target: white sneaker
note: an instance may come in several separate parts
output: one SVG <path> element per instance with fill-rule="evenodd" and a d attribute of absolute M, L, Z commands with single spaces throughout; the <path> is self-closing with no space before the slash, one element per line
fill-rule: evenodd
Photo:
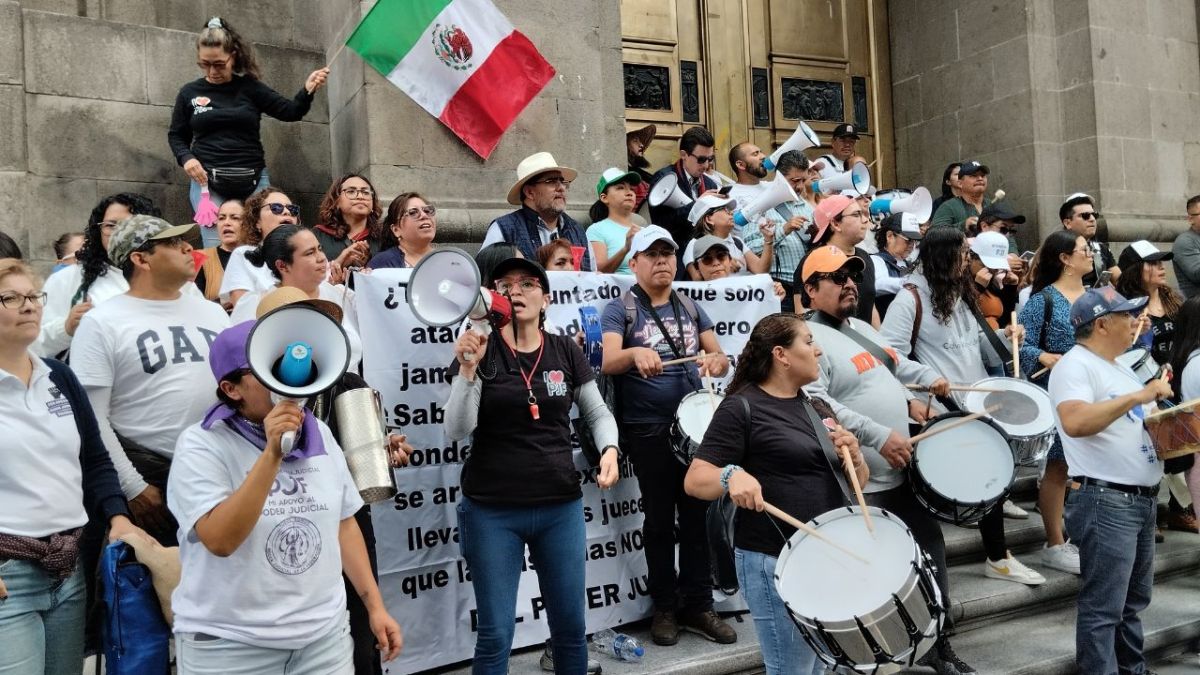
<path fill-rule="evenodd" d="M 1033 586 L 1044 584 L 1045 579 L 1042 575 L 1031 569 L 1009 554 L 1007 558 L 998 562 L 994 562 L 990 560 L 985 560 L 985 577 L 1011 581 Z"/>
<path fill-rule="evenodd" d="M 1011 501 L 1006 499 L 1003 504 L 1003 514 L 1005 518 L 1023 520 L 1029 518 L 1029 513 L 1028 512 Z"/>
<path fill-rule="evenodd" d="M 1068 542 L 1057 546 L 1044 546 L 1042 553 L 1043 565 L 1076 575 L 1080 575 L 1080 562 L 1078 549 L 1072 544 Z"/>

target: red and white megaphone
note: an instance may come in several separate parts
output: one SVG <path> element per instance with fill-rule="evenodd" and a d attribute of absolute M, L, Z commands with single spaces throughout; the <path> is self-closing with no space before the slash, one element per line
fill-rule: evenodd
<path fill-rule="evenodd" d="M 924 187 L 918 187 L 910 194 L 898 194 L 894 193 L 879 197 L 871 201 L 869 208 L 871 217 L 885 217 L 894 213 L 908 213 L 914 215 L 920 223 L 927 222 L 932 214 L 932 200 L 930 192 Z"/>
<path fill-rule="evenodd" d="M 678 179 L 675 173 L 668 173 L 653 185 L 648 196 L 648 202 L 652 207 L 665 206 L 673 208 L 677 208 L 690 205 L 694 200 L 686 195 L 678 186 Z"/>
<path fill-rule="evenodd" d="M 828 178 L 812 181 L 812 189 L 815 194 L 837 194 L 844 190 L 854 190 L 860 195 L 866 194 L 870 187 L 870 175 L 868 167 L 862 162 L 857 162 L 851 169 Z"/>
<path fill-rule="evenodd" d="M 798 201 L 798 197 L 788 180 L 782 174 L 777 174 L 767 187 L 734 214 L 734 221 L 737 226 L 744 227 L 759 215 L 781 204 L 791 201 Z"/>
<path fill-rule="evenodd" d="M 767 158 L 763 160 L 763 167 L 770 171 L 774 171 L 780 158 L 787 152 L 794 150 L 800 151 L 820 145 L 820 140 L 814 131 L 804 122 L 800 121 L 794 133 L 778 148 Z"/>
<path fill-rule="evenodd" d="M 473 330 L 487 336 L 493 328 L 499 329 L 511 321 L 511 304 L 505 296 L 481 286 L 481 275 L 475 261 L 465 252 L 455 248 L 440 248 L 423 257 L 413 269 L 407 284 L 407 299 L 414 316 L 428 326 L 448 326 L 458 324 L 468 317 L 471 321 Z"/>

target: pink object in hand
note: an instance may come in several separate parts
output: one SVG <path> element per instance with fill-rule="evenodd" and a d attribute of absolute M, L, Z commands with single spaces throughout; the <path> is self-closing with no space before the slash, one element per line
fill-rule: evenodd
<path fill-rule="evenodd" d="M 204 227 L 213 227 L 217 221 L 218 211 L 218 207 L 212 200 L 208 189 L 205 187 L 201 189 L 201 194 L 196 213 L 194 215 L 194 219 L 196 223 Z"/>

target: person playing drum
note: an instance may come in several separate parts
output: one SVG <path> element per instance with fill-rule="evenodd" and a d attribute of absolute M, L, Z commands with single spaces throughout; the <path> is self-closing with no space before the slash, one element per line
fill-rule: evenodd
<path fill-rule="evenodd" d="M 656 645 L 676 645 L 681 627 L 723 644 L 735 643 L 737 633 L 713 611 L 712 586 L 706 521 L 707 503 L 685 494 L 683 484 L 686 467 L 675 458 L 671 442 L 672 416 L 686 395 L 703 388 L 699 374 L 723 376 L 730 365 L 718 342 L 709 316 L 685 295 L 676 294 L 671 287 L 677 269 L 676 244 L 666 229 L 652 225 L 641 229 L 631 240 L 631 266 L 637 282 L 631 291 L 607 304 L 602 315 L 603 347 L 602 373 L 615 376 L 619 393 L 616 414 L 625 434 L 626 444 L 643 498 L 645 550 L 649 592 L 655 607 L 650 634 Z M 679 575 L 676 579 L 675 518 L 679 514 Z M 697 356 L 701 349 L 708 354 L 703 359 L 664 366 L 666 361 Z"/>
<path fill-rule="evenodd" d="M 964 233 L 956 228 L 941 227 L 931 229 L 920 247 L 918 272 L 910 276 L 911 285 L 901 289 L 884 319 L 880 332 L 894 349 L 932 368 L 953 382 L 971 384 L 988 378 L 983 349 L 992 349 L 981 333 L 992 328 L 976 318 L 980 312 L 973 312 L 971 303 L 976 303 L 976 290 L 970 278 L 971 251 L 965 245 Z M 986 553 L 985 576 L 1032 585 L 1045 583 L 1045 578 L 1013 557 L 1007 548 L 1004 527 L 1005 501 L 989 510 L 978 524 Z M 1003 328 L 1004 341 L 1008 342 L 1015 331 L 1019 341 L 1023 331 L 1019 324 Z M 1008 269 L 1008 260 L 998 257 L 986 265 Z M 953 400 L 946 400 L 947 407 L 960 408 Z M 994 413 L 1003 419 L 1004 409 Z M 1010 392 L 1010 396 L 1021 396 L 1015 392 Z"/>
<path fill-rule="evenodd" d="M 852 470 L 863 485 L 870 474 L 853 435 L 839 428 L 835 433 L 814 425 L 815 408 L 821 411 L 818 419 L 834 417 L 824 401 L 810 400 L 800 389 L 818 378 L 820 350 L 804 320 L 792 313 L 775 313 L 764 318 L 755 326 L 741 354 L 735 374 L 684 480 L 687 493 L 700 499 L 714 500 L 727 491 L 735 504 L 752 512 L 739 514 L 734 524 L 735 557 L 738 579 L 754 621 L 768 675 L 825 673 L 824 665 L 799 633 L 776 589 L 773 578 L 780 549 L 796 529 L 784 523 L 774 523 L 762 512 L 765 500 L 805 522 L 846 502 L 817 434 L 827 434 L 833 443 L 849 446 L 854 468 L 838 467 L 848 473 Z"/>
<path fill-rule="evenodd" d="M 929 406 L 903 385 L 910 383 L 925 385 L 937 396 L 949 394 L 949 382 L 930 368 L 911 360 L 889 347 L 883 337 L 866 322 L 854 318 L 859 299 L 857 286 L 863 266 L 861 258 L 849 257 L 837 247 L 827 246 L 812 250 L 804 260 L 798 276 L 802 305 L 814 309 L 808 323 L 822 352 L 820 357 L 821 377 L 804 388 L 811 397 L 828 400 L 841 423 L 858 438 L 870 470 L 869 482 L 863 487 L 868 504 L 891 511 L 908 526 L 920 547 L 934 559 L 937 583 L 943 597 L 950 603 L 944 541 L 940 525 L 918 502 L 903 473 L 913 454 L 908 432 L 909 417 L 921 424 L 931 416 Z M 958 658 L 944 635 L 920 662 L 937 668 L 939 673 L 973 674 L 976 670 Z"/>

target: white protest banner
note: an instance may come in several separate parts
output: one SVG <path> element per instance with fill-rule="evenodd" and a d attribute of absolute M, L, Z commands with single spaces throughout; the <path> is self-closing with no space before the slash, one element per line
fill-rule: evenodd
<path fill-rule="evenodd" d="M 415 319 L 407 303 L 404 285 L 411 271 L 387 269 L 355 276 L 365 378 L 382 396 L 388 427 L 407 436 L 415 450 L 409 467 L 397 471 L 399 492 L 393 500 L 372 507 L 381 588 L 387 608 L 403 627 L 407 648 L 398 660 L 385 665 L 388 673 L 409 673 L 471 659 L 475 640 L 474 600 L 469 570 L 459 554 L 456 507 L 460 500 L 459 477 L 462 463 L 471 452 L 471 440 L 451 441 L 443 431 L 444 405 L 449 393 L 447 373 L 459 327 L 429 328 Z M 628 459 L 621 461 L 621 479 L 613 489 L 602 492 L 596 487 L 596 469 L 589 467 L 576 446 L 575 462 L 582 481 L 587 544 L 586 588 L 587 628 L 589 632 L 643 618 L 652 611 L 646 588 L 641 533 L 641 498 Z M 676 283 L 676 289 L 691 296 L 712 320 L 723 351 L 735 358 L 758 319 L 780 309 L 768 276 L 758 274 L 710 282 Z M 552 303 L 547 313 L 547 330 L 573 336 L 579 332 L 579 308 L 587 304 L 599 309 L 628 290 L 634 280 L 630 276 L 551 272 Z M 536 578 L 526 554 L 518 594 L 514 648 L 534 644 L 549 636 Z"/>

